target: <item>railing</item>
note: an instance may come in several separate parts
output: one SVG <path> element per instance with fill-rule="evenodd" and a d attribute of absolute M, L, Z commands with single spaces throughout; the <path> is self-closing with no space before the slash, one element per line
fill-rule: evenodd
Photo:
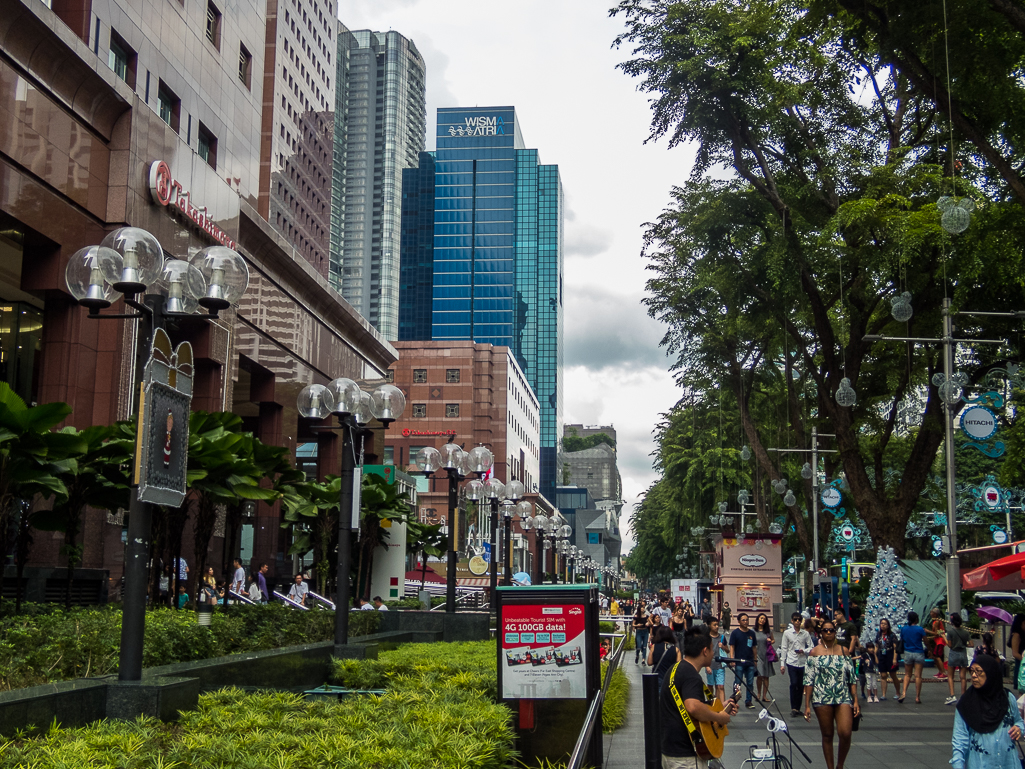
<path fill-rule="evenodd" d="M 325 605 L 329 609 L 333 611 L 337 608 L 334 602 L 312 591 L 308 591 L 307 595 L 317 601 Z"/>
<path fill-rule="evenodd" d="M 272 591 L 272 595 L 280 600 L 291 608 L 307 611 L 309 610 L 307 607 L 291 599 L 276 590 Z"/>
<path fill-rule="evenodd" d="M 240 602 L 241 603 L 249 605 L 255 605 L 256 603 L 247 596 L 241 594 L 229 589 L 227 591 L 228 599 Z"/>
<path fill-rule="evenodd" d="M 462 595 L 458 595 L 460 591 L 457 590 L 456 604 L 469 599 L 474 599 L 475 602 L 483 591 L 482 589 L 472 588 L 467 588 L 462 591 Z M 440 610 L 444 610 L 446 606 L 445 602 L 431 608 L 430 611 Z"/>
<path fill-rule="evenodd" d="M 599 634 L 603 637 L 620 638 L 619 643 L 607 659 L 608 663 L 605 678 L 600 689 L 587 712 L 584 723 L 566 769 L 581 769 L 596 723 L 601 718 L 603 702 L 613 675 L 618 668 L 626 640 L 627 635 Z"/>

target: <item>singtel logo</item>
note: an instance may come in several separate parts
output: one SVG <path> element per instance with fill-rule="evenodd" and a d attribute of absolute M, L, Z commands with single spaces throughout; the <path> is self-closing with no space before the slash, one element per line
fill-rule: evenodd
<path fill-rule="evenodd" d="M 740 564 L 746 567 L 759 567 L 763 566 L 767 563 L 767 559 L 763 556 L 755 554 L 748 554 L 741 556 L 739 560 Z"/>

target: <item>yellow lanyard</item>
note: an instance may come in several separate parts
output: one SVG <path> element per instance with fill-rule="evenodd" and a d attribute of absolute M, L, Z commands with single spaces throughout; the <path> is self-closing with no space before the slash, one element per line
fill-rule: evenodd
<path fill-rule="evenodd" d="M 672 669 L 670 673 L 670 681 L 669 688 L 685 725 L 693 741 L 697 732 L 697 728 L 685 707 L 682 699 L 675 684 L 675 675 L 681 662 L 677 662 Z M 703 691 L 706 701 L 710 699 L 713 693 L 711 689 L 707 685 L 703 685 Z"/>

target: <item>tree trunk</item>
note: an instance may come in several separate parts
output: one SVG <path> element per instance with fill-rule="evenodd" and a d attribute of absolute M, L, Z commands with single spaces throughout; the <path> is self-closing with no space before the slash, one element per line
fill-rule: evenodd
<path fill-rule="evenodd" d="M 21 502 L 23 509 L 18 520 L 15 547 L 16 579 L 16 600 L 15 613 L 20 614 L 23 597 L 23 572 L 26 565 L 33 541 L 28 503 Z"/>
<path fill-rule="evenodd" d="M 64 547 L 67 555 L 68 565 L 65 604 L 65 609 L 71 609 L 72 593 L 75 569 L 79 559 L 76 547 L 76 540 L 79 532 L 81 519 L 81 507 L 77 511 L 69 510 L 69 519 L 66 527 Z"/>

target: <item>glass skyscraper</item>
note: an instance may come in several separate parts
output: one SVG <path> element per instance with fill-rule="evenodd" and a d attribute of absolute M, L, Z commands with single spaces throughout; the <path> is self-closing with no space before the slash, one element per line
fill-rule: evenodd
<path fill-rule="evenodd" d="M 336 290 L 389 341 L 398 338 L 401 189 L 402 171 L 416 165 L 426 139 L 425 64 L 414 43 L 396 32 L 350 31 L 339 24 L 336 69 L 336 118 L 334 127 L 335 165 L 333 171 L 329 280 Z"/>
<path fill-rule="evenodd" d="M 513 107 L 443 108 L 438 111 L 437 150 L 431 162 L 403 173 L 403 236 L 399 339 L 468 340 L 510 346 L 541 404 L 541 493 L 554 501 L 558 474 L 557 452 L 561 436 L 562 413 L 563 321 L 563 193 L 557 165 L 541 165 L 536 149 L 526 149 Z M 424 245 L 422 223 L 426 212 L 433 210 L 433 242 L 430 250 Z M 423 285 L 429 264 L 433 282 L 429 297 Z M 433 197 L 425 190 L 424 182 L 430 172 L 434 177 Z M 425 335 L 429 299 L 430 337 Z"/>

